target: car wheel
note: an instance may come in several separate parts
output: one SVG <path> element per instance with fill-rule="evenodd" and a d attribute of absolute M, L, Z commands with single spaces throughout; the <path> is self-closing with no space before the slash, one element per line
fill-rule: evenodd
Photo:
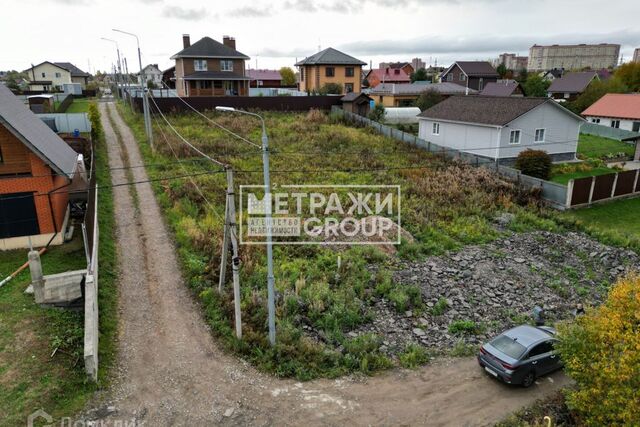
<path fill-rule="evenodd" d="M 531 386 L 535 381 L 536 377 L 534 372 L 532 371 L 531 371 L 523 378 L 522 383 L 521 385 L 525 388 L 527 388 Z"/>

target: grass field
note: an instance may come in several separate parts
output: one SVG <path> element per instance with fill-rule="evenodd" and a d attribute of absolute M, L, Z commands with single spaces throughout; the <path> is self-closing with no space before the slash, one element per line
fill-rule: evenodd
<path fill-rule="evenodd" d="M 605 204 L 600 204 L 587 208 L 579 209 L 568 212 L 567 215 L 580 221 L 586 225 L 602 232 L 609 232 L 616 233 L 622 236 L 627 236 L 640 241 L 640 198 L 613 201 Z"/>
<path fill-rule="evenodd" d="M 616 170 L 610 168 L 604 167 L 598 167 L 587 170 L 561 174 L 552 176 L 551 181 L 554 182 L 565 185 L 572 179 L 594 176 L 603 175 L 616 172 Z"/>
<path fill-rule="evenodd" d="M 271 349 L 266 338 L 265 252 L 262 247 L 242 246 L 242 274 L 243 341 L 234 338 L 232 296 L 228 286 L 222 295 L 215 291 L 220 252 L 222 216 L 224 210 L 225 180 L 221 173 L 193 177 L 206 199 L 189 180 L 161 181 L 155 184 L 156 193 L 175 235 L 179 255 L 190 287 L 199 296 L 212 329 L 226 346 L 264 370 L 280 375 L 307 379 L 319 376 L 333 377 L 356 371 L 369 373 L 392 366 L 394 362 L 381 353 L 377 336 L 349 337 L 348 332 L 371 321 L 375 315 L 372 308 L 374 298 L 385 297 L 399 309 L 419 312 L 424 309 L 417 287 L 392 283 L 387 268 L 389 257 L 373 247 L 352 248 L 340 252 L 321 246 L 277 246 L 274 250 L 276 286 L 280 298 L 277 304 L 278 320 L 278 344 Z M 398 252 L 401 258 L 418 258 L 492 240 L 501 235 L 490 223 L 497 212 L 510 211 L 517 215 L 512 227 L 519 230 L 554 228 L 554 224 L 519 206 L 515 199 L 528 200 L 511 185 L 498 179 L 488 170 L 448 162 L 375 133 L 372 129 L 347 126 L 334 117 L 317 112 L 305 114 L 265 113 L 270 142 L 272 182 L 274 186 L 290 184 L 400 184 L 402 188 L 402 223 L 416 240 L 399 245 Z M 168 115 L 168 120 L 186 138 L 201 150 L 235 167 L 235 185 L 262 184 L 260 149 L 229 136 L 193 114 Z M 214 164 L 204 163 L 164 125 L 154 122 L 156 154 L 152 154 L 144 140 L 141 116 L 132 114 L 126 106 L 118 106 L 138 139 L 152 178 L 218 169 Z M 255 142 L 260 140 L 259 122 L 245 116 L 213 113 L 209 117 Z M 319 336 L 308 335 L 303 327 L 308 324 L 321 331 Z M 375 273 L 366 268 L 371 263 L 379 268 Z M 170 146 L 182 162 L 178 164 Z M 337 271 L 338 257 L 342 266 Z"/>
<path fill-rule="evenodd" d="M 617 153 L 622 153 L 631 158 L 634 153 L 634 145 L 623 142 L 594 135 L 580 134 L 577 152 L 579 156 L 586 158 L 605 159 L 608 157 L 617 157 Z"/>
<path fill-rule="evenodd" d="M 0 426 L 25 425 L 28 414 L 41 408 L 56 418 L 72 416 L 79 411 L 98 386 L 86 381 L 83 359 L 83 313 L 65 310 L 41 308 L 34 303 L 33 295 L 24 294 L 24 290 L 31 280 L 28 268 L 0 289 Z M 116 272 L 113 221 L 113 205 L 110 188 L 105 188 L 100 192 L 100 272 L 99 293 L 100 315 L 100 367 L 99 386 L 104 386 L 108 378 L 108 371 L 114 359 L 117 318 L 115 283 Z M 52 274 L 69 270 L 87 268 L 80 227 L 76 227 L 75 240 L 62 246 L 51 247 L 42 257 L 44 274 Z M 0 276 L 6 277 L 27 260 L 27 249 L 0 253 Z M 106 147 L 102 139 L 96 150 L 96 161 L 99 168 L 97 179 L 100 184 L 109 184 L 109 172 L 106 162 Z"/>
<path fill-rule="evenodd" d="M 87 113 L 89 104 L 94 101 L 84 98 L 78 98 L 73 100 L 73 102 L 68 108 L 66 112 L 67 113 Z"/>

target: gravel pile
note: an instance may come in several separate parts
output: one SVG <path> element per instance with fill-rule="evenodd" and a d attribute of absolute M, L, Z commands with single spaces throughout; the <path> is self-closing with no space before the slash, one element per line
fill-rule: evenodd
<path fill-rule="evenodd" d="M 373 322 L 349 333 L 351 337 L 370 332 L 380 335 L 384 342 L 383 351 L 391 355 L 397 354 L 412 342 L 437 350 L 448 350 L 459 344 L 475 345 L 510 327 L 530 321 L 534 306 L 544 307 L 547 324 L 574 316 L 575 305 L 582 302 L 586 307 L 602 303 L 610 284 L 628 271 L 640 269 L 640 258 L 632 251 L 605 246 L 583 234 L 575 233 L 553 233 L 541 231 L 511 235 L 486 245 L 469 246 L 456 253 L 430 258 L 421 262 L 398 263 L 393 273 L 394 283 L 419 286 L 425 307 L 420 311 L 399 313 L 391 303 L 383 299 L 377 300 L 372 308 Z"/>

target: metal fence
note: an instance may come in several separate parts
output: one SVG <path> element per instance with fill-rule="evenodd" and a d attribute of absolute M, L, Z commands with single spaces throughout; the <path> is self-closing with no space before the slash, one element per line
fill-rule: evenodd
<path fill-rule="evenodd" d="M 333 106 L 341 104 L 341 96 L 272 96 L 268 97 L 224 96 L 218 97 L 194 97 L 184 98 L 185 101 L 199 111 L 208 110 L 213 110 L 217 106 L 227 106 L 236 108 L 278 111 L 306 111 L 313 109 L 329 110 Z M 189 111 L 190 109 L 180 98 L 158 98 L 154 100 L 158 107 L 162 112 L 183 111 Z M 142 111 L 142 98 L 137 98 L 133 97 L 133 102 L 137 111 Z"/>
<path fill-rule="evenodd" d="M 586 134 L 599 136 L 620 141 L 631 141 L 640 140 L 640 133 L 630 131 L 622 129 L 619 129 L 592 123 L 583 123 L 580 129 L 580 132 Z"/>
<path fill-rule="evenodd" d="M 42 119 L 47 119 L 54 120 L 57 131 L 67 133 L 73 133 L 76 129 L 80 132 L 91 132 L 91 124 L 88 118 L 88 113 L 45 113 L 36 115 Z"/>
<path fill-rule="evenodd" d="M 563 185 L 522 174 L 519 170 L 503 165 L 493 159 L 435 144 L 427 140 L 422 139 L 415 135 L 410 134 L 350 112 L 345 111 L 337 107 L 333 107 L 331 113 L 340 114 L 347 120 L 360 125 L 369 126 L 373 128 L 383 135 L 406 143 L 410 145 L 433 153 L 440 154 L 448 159 L 463 161 L 475 166 L 491 167 L 500 175 L 517 183 L 524 188 L 537 188 L 541 190 L 541 197 L 555 207 L 562 209 L 568 207 L 568 187 Z"/>

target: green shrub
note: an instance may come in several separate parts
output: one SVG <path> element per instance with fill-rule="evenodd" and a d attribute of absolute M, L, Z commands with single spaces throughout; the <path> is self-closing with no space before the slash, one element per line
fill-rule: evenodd
<path fill-rule="evenodd" d="M 341 84 L 337 83 L 326 83 L 320 88 L 319 93 L 322 95 L 334 94 L 337 95 L 342 94 L 343 90 L 343 88 Z"/>
<path fill-rule="evenodd" d="M 373 109 L 373 110 L 370 111 L 369 115 L 369 119 L 374 121 L 379 122 L 383 121 L 385 114 L 385 109 L 384 105 L 380 103 L 376 103 Z"/>
<path fill-rule="evenodd" d="M 434 316 L 439 316 L 443 314 L 449 306 L 449 305 L 446 298 L 440 298 L 436 303 L 430 310 L 430 314 Z"/>
<path fill-rule="evenodd" d="M 430 359 L 427 351 L 424 347 L 416 344 L 412 343 L 406 347 L 404 352 L 399 356 L 400 365 L 405 368 L 409 368 L 412 369 L 427 363 Z"/>
<path fill-rule="evenodd" d="M 620 280 L 611 290 L 606 303 L 597 309 L 588 310 L 586 315 L 578 317 L 575 322 L 561 324 L 559 330 L 560 341 L 558 346 L 567 374 L 575 380 L 577 387 L 567 391 L 567 405 L 581 415 L 585 425 L 640 425 L 640 412 L 638 412 L 638 390 L 640 390 L 640 323 L 639 319 L 640 307 L 640 276 L 632 275 Z"/>
<path fill-rule="evenodd" d="M 520 170 L 523 174 L 546 180 L 550 177 L 552 162 L 551 158 L 546 151 L 528 149 L 519 153 L 515 165 L 515 167 Z"/>
<path fill-rule="evenodd" d="M 449 325 L 448 329 L 451 334 L 458 335 L 473 335 L 479 332 L 481 328 L 479 326 L 476 322 L 469 320 L 456 320 Z"/>

